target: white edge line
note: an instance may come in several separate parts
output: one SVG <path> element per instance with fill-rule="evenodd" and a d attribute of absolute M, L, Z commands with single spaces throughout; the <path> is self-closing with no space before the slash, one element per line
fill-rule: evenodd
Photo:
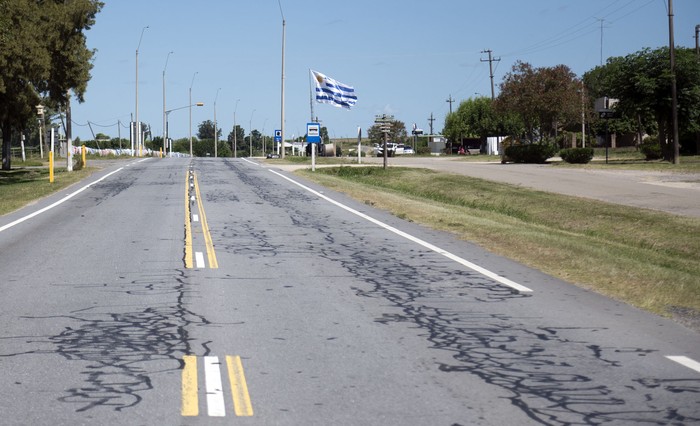
<path fill-rule="evenodd" d="M 443 249 L 400 230 L 382 222 L 330 198 L 276 171 L 268 169 L 273 173 L 325 200 L 343 209 L 409 240 L 446 257 L 495 281 L 512 288 L 520 292 L 532 292 L 533 290 L 499 275 L 480 266 L 466 260 Z"/>
<path fill-rule="evenodd" d="M 124 168 L 120 166 L 120 168 L 87 185 L 70 194 L 48 206 L 21 218 L 1 227 L 0 228 L 0 233 L 23 222 L 41 214 L 61 204 L 77 195 L 87 189 L 91 186 L 98 183 L 112 175 L 122 170 Z"/>
<path fill-rule="evenodd" d="M 259 166 L 263 167 L 262 166 L 262 164 L 252 161 L 246 158 L 241 158 L 245 161 L 251 164 Z"/>
<path fill-rule="evenodd" d="M 700 373 L 700 362 L 694 360 L 688 357 L 684 356 L 666 356 L 666 358 L 670 360 L 680 364 L 695 371 Z"/>

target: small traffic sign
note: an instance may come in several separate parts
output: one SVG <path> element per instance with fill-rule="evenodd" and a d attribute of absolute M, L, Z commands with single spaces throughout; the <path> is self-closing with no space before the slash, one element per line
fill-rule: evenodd
<path fill-rule="evenodd" d="M 275 130 L 274 133 L 274 141 L 277 142 L 281 142 L 282 138 L 282 134 L 281 130 Z"/>
<path fill-rule="evenodd" d="M 307 142 L 310 143 L 320 143 L 321 141 L 320 130 L 320 124 L 318 123 L 307 123 Z"/>
<path fill-rule="evenodd" d="M 599 111 L 599 118 L 603 119 L 607 119 L 616 118 L 617 116 L 616 112 L 612 110 L 605 110 L 603 111 Z"/>

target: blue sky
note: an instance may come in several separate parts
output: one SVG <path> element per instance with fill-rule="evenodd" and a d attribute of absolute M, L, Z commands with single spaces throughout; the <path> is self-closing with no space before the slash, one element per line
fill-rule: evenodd
<path fill-rule="evenodd" d="M 354 86 L 359 101 L 352 111 L 314 102 L 314 113 L 328 129 L 331 137 L 356 137 L 358 126 L 367 130 L 377 114 L 392 114 L 409 128 L 414 122 L 428 133 L 431 113 L 435 119 L 433 127 L 436 133 L 442 129 L 452 95 L 454 110 L 462 100 L 480 95 L 491 96 L 486 48 L 493 50 L 496 87 L 518 59 L 538 67 L 566 64 L 579 76 L 601 63 L 601 21 L 603 26 L 603 57 L 623 56 L 646 47 L 655 48 L 668 45 L 667 1 L 661 0 L 456 0 L 413 1 L 364 0 L 344 1 L 280 0 L 286 22 L 285 137 L 302 135 L 311 116 L 309 69 L 317 70 L 339 81 Z M 135 54 L 143 28 L 147 26 L 139 50 L 139 119 L 151 125 L 154 137 L 162 134 L 163 72 L 167 61 L 165 77 L 167 110 L 189 105 L 189 89 L 192 84 L 192 101 L 206 103 L 192 111 L 192 132 L 195 136 L 198 123 L 214 119 L 214 100 L 217 120 L 225 138 L 232 129 L 234 120 L 248 132 L 251 127 L 270 135 L 281 126 L 281 101 L 282 16 L 277 0 L 133 0 L 107 1 L 94 26 L 87 34 L 89 47 L 97 50 L 84 104 L 73 103 L 74 137 L 92 139 L 88 121 L 94 131 L 117 137 L 117 120 L 127 124 L 135 109 Z M 678 46 L 694 47 L 694 27 L 700 23 L 700 0 L 674 0 L 675 41 Z M 170 137 L 188 137 L 189 117 L 187 108 L 169 114 Z M 122 126 L 122 137 L 128 137 L 128 129 Z"/>

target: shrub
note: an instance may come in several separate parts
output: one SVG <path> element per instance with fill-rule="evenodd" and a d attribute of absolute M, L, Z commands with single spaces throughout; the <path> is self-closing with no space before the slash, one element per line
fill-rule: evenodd
<path fill-rule="evenodd" d="M 557 153 L 558 149 L 555 145 L 547 143 L 531 143 L 533 144 L 515 145 L 508 146 L 504 151 L 507 158 L 516 163 L 545 163 L 547 159 L 553 156 Z"/>
<path fill-rule="evenodd" d="M 588 163 L 592 160 L 594 153 L 594 148 L 570 148 L 568 149 L 564 149 L 560 151 L 560 155 L 563 160 L 568 163 L 577 164 L 584 164 Z"/>
<path fill-rule="evenodd" d="M 663 157 L 661 147 L 657 140 L 651 138 L 647 138 L 639 147 L 640 152 L 644 154 L 647 161 L 660 159 Z"/>
<path fill-rule="evenodd" d="M 416 148 L 416 154 L 419 155 L 427 155 L 431 154 L 431 152 L 430 147 L 426 146 L 420 146 Z"/>

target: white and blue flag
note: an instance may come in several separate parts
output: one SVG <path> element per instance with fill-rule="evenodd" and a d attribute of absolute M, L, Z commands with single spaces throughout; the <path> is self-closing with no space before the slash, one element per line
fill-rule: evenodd
<path fill-rule="evenodd" d="M 316 101 L 320 103 L 327 103 L 339 107 L 350 109 L 358 101 L 353 87 L 339 82 L 319 72 L 311 70 L 313 75 L 316 89 Z"/>

